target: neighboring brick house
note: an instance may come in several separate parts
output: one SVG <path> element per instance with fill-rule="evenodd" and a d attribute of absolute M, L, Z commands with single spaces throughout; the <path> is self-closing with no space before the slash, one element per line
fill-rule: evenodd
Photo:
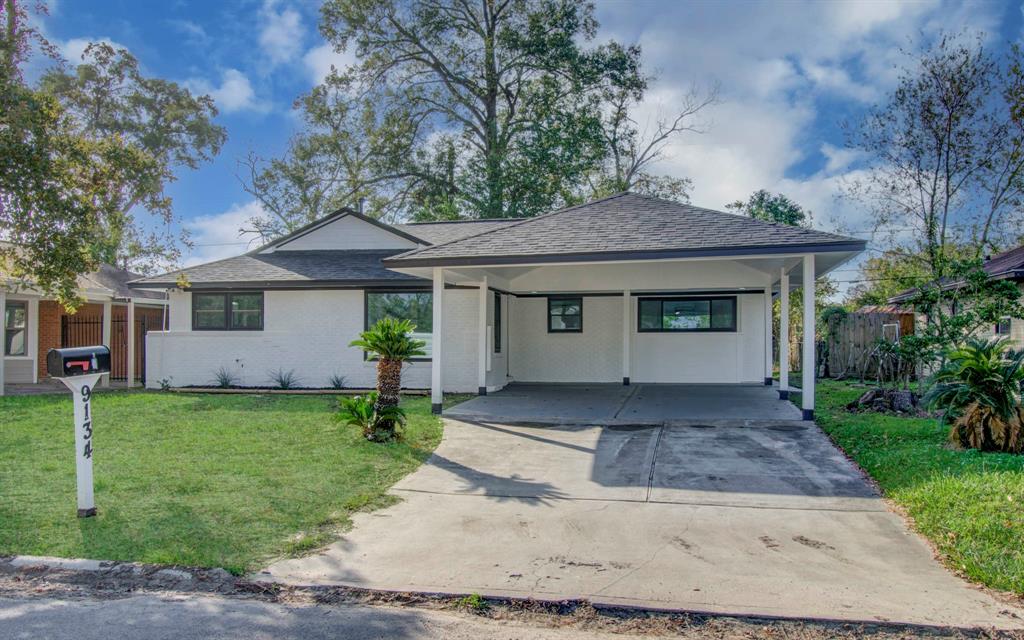
<path fill-rule="evenodd" d="M 986 257 L 983 267 L 991 278 L 1010 280 L 1016 282 L 1022 291 L 1022 302 L 1024 302 L 1024 245 L 995 255 Z M 992 337 L 999 336 L 1009 338 L 1017 348 L 1024 346 L 1024 319 L 1016 318 L 1007 318 L 979 332 L 979 337 Z M 914 295 L 915 290 L 911 289 L 903 292 L 889 299 L 889 303 L 896 304 L 904 303 Z M 956 283 L 950 283 L 948 287 L 957 287 Z"/>
<path fill-rule="evenodd" d="M 273 386 L 276 372 L 292 370 L 303 386 L 322 387 L 342 375 L 350 388 L 373 385 L 375 364 L 348 344 L 380 317 L 410 318 L 427 344 L 427 357 L 410 363 L 402 372 L 405 386 L 431 389 L 433 410 L 440 412 L 442 391 L 488 393 L 514 381 L 550 383 L 672 383 L 773 384 L 771 301 L 776 292 L 786 310 L 791 290 L 800 286 L 806 299 L 804 326 L 814 326 L 814 281 L 859 254 L 866 242 L 810 229 L 777 224 L 631 193 L 623 193 L 523 220 L 489 220 L 388 225 L 350 210 L 341 210 L 247 254 L 133 282 L 131 286 L 168 289 L 171 312 L 168 330 L 148 333 L 147 385 L 209 385 L 222 368 L 241 386 Z M 813 418 L 813 368 L 805 368 L 802 385 L 804 417 Z M 781 362 L 789 362 L 788 312 L 783 312 Z M 800 346 L 806 361 L 814 357 L 814 331 L 808 331 Z M 789 397 L 788 367 L 782 364 L 779 399 Z"/>
<path fill-rule="evenodd" d="M 3 350 L 3 365 L 0 369 L 0 394 L 4 384 L 34 383 L 48 376 L 45 354 L 53 348 L 106 343 L 112 350 L 112 379 L 127 380 L 130 372 L 134 382 L 144 381 L 145 343 L 143 334 L 152 329 L 161 329 L 165 326 L 167 311 L 166 294 L 161 291 L 128 288 L 125 283 L 141 275 L 102 264 L 98 271 L 78 277 L 79 293 L 88 301 L 73 314 L 68 314 L 62 306 L 31 286 L 13 280 L 0 272 L 0 308 L 3 312 L 0 340 Z M 129 348 L 129 338 L 133 338 L 134 346 Z M 132 326 L 127 322 L 130 314 L 133 319 Z M 129 364 L 129 353 L 134 359 Z"/>

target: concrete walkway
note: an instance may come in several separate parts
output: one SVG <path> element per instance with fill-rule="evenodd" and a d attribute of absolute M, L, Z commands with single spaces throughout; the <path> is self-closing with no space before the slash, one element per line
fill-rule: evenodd
<path fill-rule="evenodd" d="M 715 424 L 741 424 L 750 420 L 801 420 L 801 411 L 788 401 L 779 401 L 776 389 L 760 385 L 683 384 L 562 384 L 514 383 L 500 391 L 464 402 L 446 411 L 445 416 L 463 420 L 605 425 L 624 424 L 658 424 L 680 422 L 706 421 Z"/>
<path fill-rule="evenodd" d="M 765 422 L 755 426 L 544 427 L 447 420 L 444 440 L 428 463 L 393 488 L 404 501 L 385 510 L 356 515 L 353 531 L 318 555 L 276 563 L 260 577 L 300 584 L 346 584 L 373 588 L 559 599 L 588 598 L 595 602 L 725 613 L 967 626 L 1024 627 L 1024 614 L 973 588 L 941 568 L 922 539 L 911 533 L 816 426 L 803 422 Z"/>

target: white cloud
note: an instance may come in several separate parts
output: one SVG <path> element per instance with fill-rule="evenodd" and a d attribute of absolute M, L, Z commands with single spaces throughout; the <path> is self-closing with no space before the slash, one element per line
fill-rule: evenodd
<path fill-rule="evenodd" d="M 659 75 L 637 115 L 640 122 L 659 109 L 671 108 L 673 96 L 693 83 L 720 82 L 722 103 L 708 109 L 713 125 L 705 135 L 685 134 L 674 139 L 656 170 L 694 179 L 693 202 L 716 209 L 759 188 L 799 191 L 815 201 L 816 221 L 824 225 L 835 207 L 832 196 L 844 174 L 856 170 L 856 157 L 833 141 L 814 136 L 822 129 L 820 120 L 832 117 L 820 101 L 844 99 L 858 105 L 880 99 L 896 82 L 893 67 L 902 57 L 898 50 L 916 37 L 942 29 L 991 28 L 1002 9 L 986 5 L 972 5 L 970 10 L 936 0 L 914 3 L 833 3 L 810 1 L 780 5 L 768 2 L 720 3 L 712 10 L 688 3 L 669 4 L 655 14 L 637 12 L 628 4 L 598 3 L 598 17 L 603 27 L 598 40 L 609 38 L 642 44 L 646 67 Z M 790 175 L 795 166 L 821 153 L 825 157 L 821 170 L 799 178 Z"/>
<path fill-rule="evenodd" d="M 303 62 L 308 72 L 310 81 L 315 84 L 320 84 L 330 74 L 332 66 L 340 70 L 356 62 L 355 56 L 348 51 L 339 53 L 334 50 L 332 45 L 324 44 L 310 49 L 303 57 Z"/>
<path fill-rule="evenodd" d="M 784 3 L 758 2 L 704 4 L 672 3 L 660 5 L 658 12 L 638 12 L 632 3 L 597 3 L 597 16 L 602 26 L 598 41 L 610 39 L 642 45 L 645 67 L 659 76 L 636 115 L 640 123 L 660 110 L 671 109 L 672 97 L 693 83 L 720 83 L 722 103 L 708 110 L 713 125 L 704 135 L 684 134 L 674 139 L 653 171 L 694 180 L 693 203 L 717 209 L 762 188 L 783 193 L 814 212 L 814 226 L 827 230 L 848 229 L 863 237 L 870 226 L 867 212 L 852 201 L 836 199 L 843 184 L 862 176 L 858 154 L 842 147 L 836 123 L 870 103 L 882 100 L 897 82 L 897 66 L 907 62 L 900 49 L 942 30 L 957 32 L 967 28 L 997 34 L 1003 6 L 930 0 L 919 2 L 823 2 L 809 0 Z M 845 105 L 843 113 L 833 113 L 836 103 Z"/>
<path fill-rule="evenodd" d="M 100 37 L 98 38 L 74 38 L 60 43 L 58 47 L 62 57 L 69 62 L 76 65 L 82 63 L 82 56 L 90 43 L 104 43 L 116 49 L 128 48 L 123 45 L 107 37 Z"/>
<path fill-rule="evenodd" d="M 265 0 L 260 13 L 262 26 L 259 37 L 259 42 L 264 52 L 272 64 L 276 65 L 292 61 L 302 52 L 304 29 L 300 14 L 292 8 L 286 7 L 278 11 L 277 6 L 277 0 Z"/>
<path fill-rule="evenodd" d="M 221 82 L 219 86 L 213 86 L 207 80 L 197 78 L 189 79 L 185 83 L 193 93 L 210 95 L 216 103 L 219 109 L 226 113 L 232 113 L 242 111 L 267 112 L 270 105 L 258 99 L 247 76 L 237 69 L 229 68 L 222 72 Z"/>
<path fill-rule="evenodd" d="M 250 219 L 264 215 L 264 211 L 260 203 L 254 200 L 244 204 L 234 204 L 226 211 L 216 214 L 198 217 L 189 221 L 188 226 L 194 245 L 193 250 L 183 259 L 184 267 L 239 255 L 260 244 L 253 235 L 242 235 L 240 229 L 247 227 Z"/>
<path fill-rule="evenodd" d="M 190 20 L 178 19 L 167 20 L 169 25 L 181 33 L 191 42 L 197 45 L 205 45 L 209 44 L 210 39 L 204 28 L 200 25 Z"/>

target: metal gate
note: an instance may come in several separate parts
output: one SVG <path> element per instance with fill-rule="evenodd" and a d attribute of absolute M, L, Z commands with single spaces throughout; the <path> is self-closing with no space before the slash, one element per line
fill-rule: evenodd
<path fill-rule="evenodd" d="M 66 316 L 61 317 L 61 348 L 97 345 L 103 343 L 103 316 Z M 114 317 L 111 322 L 111 344 L 107 345 L 111 350 L 111 380 L 127 380 L 128 370 L 127 319 Z M 146 342 L 145 337 L 148 330 L 147 317 L 143 315 L 135 319 L 135 376 L 138 381 L 145 383 Z"/>

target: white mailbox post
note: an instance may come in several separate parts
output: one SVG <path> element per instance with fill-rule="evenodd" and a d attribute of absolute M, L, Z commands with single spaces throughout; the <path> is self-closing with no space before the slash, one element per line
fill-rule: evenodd
<path fill-rule="evenodd" d="M 79 518 L 96 516 L 92 464 L 93 448 L 92 444 L 93 422 L 91 403 L 93 390 L 102 377 L 110 373 L 110 350 L 105 346 L 51 349 L 47 355 L 47 366 L 52 376 L 61 380 L 72 392 L 74 407 L 77 491 L 77 514 Z"/>

